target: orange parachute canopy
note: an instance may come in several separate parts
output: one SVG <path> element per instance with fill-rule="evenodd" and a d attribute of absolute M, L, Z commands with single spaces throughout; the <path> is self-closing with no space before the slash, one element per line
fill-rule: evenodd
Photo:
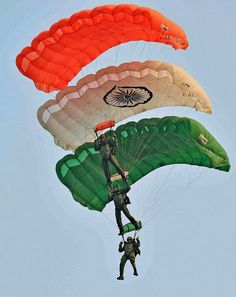
<path fill-rule="evenodd" d="M 46 92 L 64 89 L 68 84 L 78 73 L 82 68 L 108 49 L 122 43 L 141 40 L 146 41 L 159 42 L 170 45 L 176 49 L 186 49 L 189 45 L 184 31 L 177 25 L 155 10 L 134 5 L 123 4 L 121 5 L 106 5 L 95 8 L 91 10 L 86 10 L 76 13 L 67 19 L 63 19 L 52 25 L 50 29 L 41 33 L 32 41 L 31 46 L 25 47 L 16 58 L 16 64 L 21 73 L 33 80 L 37 88 Z"/>

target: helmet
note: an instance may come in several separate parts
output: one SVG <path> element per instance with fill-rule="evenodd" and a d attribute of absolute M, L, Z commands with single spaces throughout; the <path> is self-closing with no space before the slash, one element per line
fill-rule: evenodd
<path fill-rule="evenodd" d="M 127 241 L 132 241 L 132 237 L 130 236 L 128 236 L 127 239 Z"/>

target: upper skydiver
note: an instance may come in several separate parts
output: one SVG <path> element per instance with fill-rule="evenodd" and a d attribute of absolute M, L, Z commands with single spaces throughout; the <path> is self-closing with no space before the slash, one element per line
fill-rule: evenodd
<path fill-rule="evenodd" d="M 105 134 L 101 134 L 94 142 L 94 150 L 99 151 L 102 158 L 102 166 L 107 180 L 107 184 L 110 185 L 111 183 L 111 175 L 108 162 L 109 162 L 115 167 L 117 171 L 125 182 L 126 184 L 126 179 L 124 171 L 121 167 L 118 161 L 115 156 L 115 148 L 117 145 L 117 139 L 115 131 L 111 131 L 111 134 L 108 139 Z"/>

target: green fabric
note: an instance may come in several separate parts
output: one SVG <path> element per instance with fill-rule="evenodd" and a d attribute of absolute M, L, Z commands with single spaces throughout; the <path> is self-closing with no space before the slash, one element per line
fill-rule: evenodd
<path fill-rule="evenodd" d="M 123 233 L 127 233 L 133 231 L 135 231 L 135 226 L 131 223 L 127 223 L 127 224 L 123 226 Z M 138 226 L 139 230 L 138 228 L 139 231 L 142 227 L 142 225 L 141 221 L 137 221 Z"/>
<path fill-rule="evenodd" d="M 128 181 L 131 186 L 134 183 L 150 172 L 162 166 L 173 164 L 186 164 L 203 166 L 225 171 L 229 171 L 230 165 L 228 157 L 225 151 L 212 135 L 198 122 L 189 118 L 181 118 L 173 116 L 161 118 L 142 119 L 140 122 L 132 122 L 119 126 L 116 131 L 117 139 L 116 157 L 123 169 L 129 172 L 129 177 Z M 106 180 L 101 163 L 101 158 L 100 153 L 94 150 L 92 141 L 78 147 L 73 155 L 71 154 L 66 156 L 57 163 L 56 168 L 57 175 L 62 183 L 68 187 L 76 201 L 92 210 L 102 211 L 105 206 L 108 202 L 108 190 L 106 184 Z M 115 169 L 110 165 L 111 174 L 116 173 Z M 104 133 L 109 136 L 110 131 Z"/>

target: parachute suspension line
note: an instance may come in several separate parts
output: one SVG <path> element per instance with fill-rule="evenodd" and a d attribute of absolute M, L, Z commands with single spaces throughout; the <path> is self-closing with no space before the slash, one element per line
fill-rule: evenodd
<path fill-rule="evenodd" d="M 100 117 L 98 118 L 97 119 L 97 123 L 102 122 L 107 120 L 107 116 L 103 111 L 102 101 L 103 95 L 104 90 L 105 92 L 105 87 L 101 84 L 99 88 L 98 87 L 98 92 L 96 92 L 96 96 L 94 98 L 94 102 L 98 102 L 98 105 Z M 99 58 L 95 60 L 99 60 L 98 63 L 99 61 L 100 68 L 98 69 L 101 69 L 101 61 Z"/>
<path fill-rule="evenodd" d="M 47 96 L 47 100 L 49 100 L 53 98 L 51 97 L 55 98 L 57 93 L 58 92 L 52 91 L 51 92 L 45 93 L 44 92 L 45 96 L 46 98 Z"/>
<path fill-rule="evenodd" d="M 160 201 L 163 196 L 164 192 L 167 191 L 176 179 L 177 176 L 177 178 L 182 175 L 176 173 L 176 177 L 174 177 L 174 178 L 169 184 L 168 186 L 167 182 L 168 179 L 165 179 L 164 181 L 156 192 L 155 194 L 157 194 L 157 191 L 159 191 L 159 195 L 158 193 L 159 199 L 155 199 L 154 195 L 153 197 L 154 197 L 153 199 L 152 206 L 156 205 L 158 201 Z M 178 165 L 174 164 L 172 165 L 171 166 L 171 173 L 169 170 L 168 177 L 169 177 L 175 167 Z M 163 190 L 162 189 L 163 187 L 166 183 L 167 185 L 167 187 L 164 189 Z M 150 210 L 154 208 L 153 207 L 151 208 L 150 209 Z M 181 153 L 181 151 L 178 152 Z M 161 189 L 162 191 L 161 193 Z"/>
<path fill-rule="evenodd" d="M 130 144 L 130 150 L 128 151 L 127 149 L 127 156 L 128 156 L 127 160 L 128 160 L 127 162 L 130 168 L 131 167 L 130 172 L 132 170 L 136 163 L 137 162 L 132 160 L 135 160 L 135 156 L 134 156 L 129 152 L 131 151 L 133 151 L 134 145 L 133 148 Z M 143 149 L 142 147 L 142 143 L 140 143 L 140 145 L 138 149 L 137 148 L 136 159 L 137 160 L 140 155 L 141 155 L 143 151 L 146 147 L 146 145 Z M 146 43 L 144 43 L 142 50 L 140 54 L 139 60 L 140 60 L 142 55 L 144 51 L 144 49 L 146 45 Z M 132 162 L 133 164 L 133 165 L 131 168 Z M 131 78 L 130 79 L 131 81 Z"/>
<path fill-rule="evenodd" d="M 99 121 L 97 122 L 101 121 L 100 122 L 108 120 L 113 119 L 114 115 L 121 112 L 120 109 L 116 110 L 112 111 L 114 112 L 108 111 L 108 113 L 104 113 L 103 110 L 103 100 L 102 100 L 104 95 L 107 91 L 105 87 L 102 83 L 98 89 L 99 93 L 94 99 L 98 98 L 97 102 L 99 102 L 100 111 L 100 115 L 102 115 Z M 117 66 L 118 58 L 119 45 L 118 45 L 114 48 L 115 52 L 115 63 Z M 99 60 L 100 65 L 100 69 L 102 69 L 103 68 L 101 63 L 101 59 L 96 59 L 96 61 Z M 118 69 L 119 68 L 115 67 L 116 71 L 117 77 L 118 75 Z"/>
<path fill-rule="evenodd" d="M 202 172 L 197 176 L 189 183 L 183 188 L 185 189 L 182 189 L 182 188 L 178 190 L 177 194 L 180 194 L 178 193 L 186 191 L 187 188 L 201 178 L 212 170 L 213 169 L 209 168 L 204 172 Z M 151 218 L 158 212 L 164 208 L 165 208 L 174 200 L 170 199 L 156 211 L 156 213 L 151 216 Z M 178 179 L 181 175 L 179 174 L 175 179 L 174 181 Z M 176 195 L 174 196 L 178 196 L 178 198 L 179 200 L 181 196 Z M 150 216 L 148 220 L 149 222 L 150 218 Z M 183 167 L 183 169 L 182 172 L 184 169 Z M 173 184 L 173 181 L 172 182 Z"/>
<path fill-rule="evenodd" d="M 134 60 L 132 59 L 134 52 L 135 51 L 130 50 L 128 58 L 128 61 L 132 60 L 130 61 Z M 133 41 L 132 44 L 132 46 L 135 50 L 138 46 L 136 45 L 138 45 L 138 41 Z"/>
<path fill-rule="evenodd" d="M 164 179 L 160 185 L 159 188 L 158 187 L 154 193 L 153 192 L 152 198 L 150 202 L 150 205 L 146 205 L 146 209 L 145 207 L 144 211 L 142 215 L 142 218 L 144 218 L 147 213 L 152 210 L 155 204 L 160 201 L 161 195 L 156 194 L 162 189 L 162 188 L 166 183 L 170 176 L 173 170 L 173 169 L 172 165 L 169 170 L 168 175 L 167 173 Z"/>
<path fill-rule="evenodd" d="M 148 202 L 151 202 L 147 204 L 146 203 L 146 207 L 144 212 L 142 216 L 141 214 L 141 218 L 146 213 L 148 209 L 147 208 L 149 204 L 153 205 L 158 202 L 154 202 L 156 201 L 156 197 L 155 197 L 158 191 L 166 184 L 167 180 L 167 177 L 162 183 L 158 190 L 157 189 L 149 199 L 148 197 Z M 151 139 L 151 137 L 148 142 L 146 144 L 141 150 L 139 148 L 138 152 L 140 152 L 137 157 L 137 154 L 136 156 L 136 160 L 139 158 Z M 171 88 L 168 88 L 166 93 L 162 101 L 163 103 L 167 98 L 168 97 L 170 90 L 171 92 Z M 131 171 L 135 166 L 137 161 L 135 161 L 133 164 L 133 165 L 130 170 Z M 173 164 L 170 171 L 172 172 L 172 171 L 175 166 L 174 164 Z M 156 133 L 153 134 L 153 137 L 157 135 L 158 131 L 157 129 Z M 149 211 L 153 208 L 149 207 Z M 157 199 L 159 201 L 160 199 L 161 198 Z M 170 131 L 166 132 L 169 133 Z M 168 175 L 169 177 L 169 174 Z"/>
<path fill-rule="evenodd" d="M 138 238 L 139 232 L 139 230 L 135 230 L 134 235 L 133 239 L 134 237 L 134 240 L 137 236 Z"/>
<path fill-rule="evenodd" d="M 104 115 L 102 119 L 100 120 L 107 120 L 107 114 L 103 114 L 102 109 L 102 103 L 100 106 L 100 107 L 101 112 L 99 113 Z M 141 60 L 141 56 L 142 56 L 147 43 L 143 43 L 142 50 L 140 54 L 140 58 Z M 97 64 L 97 60 L 99 60 L 99 62 L 102 68 L 102 59 L 97 59 L 96 58 L 96 62 Z M 115 49 L 116 54 L 118 53 L 119 47 L 120 46 L 116 46 Z M 119 108 L 118 112 L 121 113 L 121 111 Z M 100 93 L 102 88 L 102 86 L 101 89 L 99 88 Z M 116 67 L 117 71 L 119 70 Z M 101 94 L 100 97 L 99 99 L 101 99 Z M 97 101 L 100 102 L 101 102 L 101 100 Z M 80 71 L 83 71 L 83 67 L 82 70 Z M 130 51 L 131 53 L 133 52 L 131 51 Z M 97 97 L 98 96 L 94 97 L 97 98 Z M 89 107 L 91 106 L 90 104 Z"/>
<path fill-rule="evenodd" d="M 144 146 L 143 147 L 141 141 L 137 149 L 135 150 L 137 151 L 135 155 L 134 155 L 132 159 L 134 160 L 130 160 L 130 171 L 132 171 L 136 164 L 139 158 L 152 139 L 158 132 L 157 130 L 151 137 L 150 135 L 150 137 L 147 142 L 146 142 Z M 131 165 L 132 163 L 132 167 Z"/>
<path fill-rule="evenodd" d="M 83 66 L 80 72 L 80 73 L 82 76 L 81 80 L 85 83 L 83 84 L 86 85 L 85 76 L 85 70 Z M 90 131 L 90 129 L 85 129 L 86 133 L 86 137 L 87 139 L 88 135 L 93 135 L 94 138 L 94 131 Z M 90 123 L 86 120 L 83 121 L 85 121 L 85 125 L 88 127 L 90 127 Z M 88 110 L 89 108 L 89 112 L 91 115 L 91 108 L 90 104 L 87 104 Z M 93 100 L 93 98 L 91 98 L 89 102 Z"/>
<path fill-rule="evenodd" d="M 190 183 L 192 174 L 192 166 L 190 166 L 188 177 L 188 185 Z"/>
<path fill-rule="evenodd" d="M 130 161 L 130 171 L 132 171 L 141 155 L 146 148 L 149 144 L 150 141 L 155 137 L 156 137 L 159 132 L 157 128 L 156 131 L 151 135 L 147 141 L 143 147 L 143 145 L 140 141 L 140 143 L 137 149 L 135 150 L 137 151 L 135 155 L 133 156 L 133 160 L 135 160 L 131 163 Z M 132 167 L 131 165 L 132 163 Z"/>
<path fill-rule="evenodd" d="M 116 46 L 115 49 L 115 65 L 118 65 L 118 46 Z"/>
<path fill-rule="evenodd" d="M 116 226 L 115 222 L 107 215 L 103 212 L 101 212 L 102 214 L 109 222 L 110 223 L 115 226 Z"/>
<path fill-rule="evenodd" d="M 97 91 L 95 98 L 94 96 L 94 101 L 98 102 L 98 105 L 100 117 L 98 118 L 97 119 L 97 123 L 105 121 L 108 119 L 107 114 L 103 112 L 103 102 L 102 104 L 103 95 L 102 90 L 104 93 L 105 89 L 105 86 L 104 88 L 102 84 L 101 84 L 99 88 L 98 89 L 98 93 Z M 101 56 L 100 54 L 100 58 L 97 59 L 100 66 L 99 65 L 99 69 L 103 69 L 102 61 Z"/>
<path fill-rule="evenodd" d="M 135 217 L 138 217 L 139 219 L 139 193 L 138 188 L 135 194 L 134 199 L 138 200 L 136 202 L 136 212 Z M 123 138 L 121 138 L 121 142 L 119 143 L 121 143 L 122 151 L 126 151 L 128 152 L 126 158 L 124 159 L 128 160 L 128 157 L 132 156 L 131 154 L 132 148 L 133 146 L 130 147 L 130 150 L 125 150 L 124 147 L 125 149 L 125 145 L 123 141 L 122 142 Z M 122 169 L 126 170 L 126 168 L 124 168 Z M 129 164 L 129 162 L 126 163 Z M 129 168 L 129 166 L 126 167 Z M 132 201 L 134 201 L 133 198 Z"/>
<path fill-rule="evenodd" d="M 193 180 L 189 182 L 187 186 L 189 186 L 196 182 L 198 180 L 202 178 L 207 174 L 209 174 L 210 171 L 212 171 L 212 168 L 207 168 L 205 172 L 203 171 L 199 173 L 196 177 L 192 179 Z"/>
<path fill-rule="evenodd" d="M 163 188 L 166 183 L 168 179 L 167 177 L 169 177 L 172 172 L 175 165 L 172 165 L 170 168 L 168 175 L 167 174 L 164 180 L 163 180 L 161 184 L 149 198 L 144 200 L 148 200 L 145 209 L 142 215 L 140 216 L 143 217 L 146 213 L 148 209 L 149 209 L 149 212 L 152 208 L 151 206 L 150 208 L 150 204 L 152 206 L 157 203 L 160 199 L 161 198 L 157 199 L 156 200 L 156 196 L 158 192 L 159 191 Z M 157 132 L 153 134 L 153 138 L 158 132 L 158 130 L 155 131 Z M 171 130 L 167 132 L 168 133 L 172 132 L 171 131 Z M 134 163 L 132 168 L 136 165 Z M 143 150 L 145 148 L 144 146 Z M 149 140 L 150 141 L 151 137 Z M 148 142 L 147 143 L 148 145 Z M 148 207 L 149 205 L 149 208 Z"/>
<path fill-rule="evenodd" d="M 144 216 L 146 216 L 151 213 L 154 209 L 154 208 L 157 204 L 157 203 L 161 201 L 163 197 L 165 192 L 169 189 L 171 185 L 173 185 L 176 180 L 182 176 L 181 174 L 176 173 L 175 177 L 173 178 L 166 188 L 161 191 L 158 195 L 158 199 L 154 199 L 152 205 L 149 210 L 147 210 L 144 214 Z M 165 202 L 165 205 L 171 203 L 169 202 L 173 199 L 169 199 L 169 201 L 168 199 L 166 204 Z M 163 208 L 163 205 L 158 208 L 158 210 L 159 210 Z M 173 168 L 173 169 L 177 167 L 175 166 L 171 167 Z M 157 213 L 157 212 L 158 211 L 154 212 Z M 182 170 L 183 171 L 184 167 Z"/>
<path fill-rule="evenodd" d="M 142 215 L 140 216 L 142 217 L 144 216 L 153 209 L 153 207 L 156 203 L 160 201 L 163 196 L 160 192 L 164 187 L 166 185 L 167 181 L 169 178 L 173 170 L 176 166 L 177 165 L 172 165 L 170 168 L 169 172 L 166 176 L 165 178 L 160 185 L 149 199 L 150 201 L 148 202 L 150 202 L 146 207 Z M 148 142 L 152 139 L 150 138 L 147 142 L 145 146 L 140 150 L 141 149 L 136 150 L 139 152 L 139 156 L 148 144 Z M 131 167 L 130 171 L 133 169 L 136 164 L 136 162 L 134 162 L 132 167 Z M 160 198 L 156 199 L 156 196 L 159 191 L 159 197 Z M 158 133 L 158 129 L 154 135 L 153 133 L 153 138 Z M 167 132 L 168 133 L 172 132 L 171 131 L 171 130 Z M 137 157 L 137 153 L 136 155 L 136 159 L 138 159 Z M 148 207 L 149 205 L 149 210 L 148 212 Z M 179 176 L 178 174 L 177 177 Z M 167 190 L 166 188 L 165 190 Z"/>
<path fill-rule="evenodd" d="M 94 102 L 98 102 L 99 114 L 103 116 L 100 116 L 100 117 L 96 119 L 96 124 L 97 124 L 106 120 L 106 116 L 103 114 L 102 109 L 102 99 L 101 101 L 102 94 L 101 96 L 102 91 L 102 87 L 101 85 L 99 89 L 98 87 L 98 92 L 96 92 L 96 94 L 93 99 Z M 100 66 L 101 68 L 101 60 L 99 59 L 98 58 Z M 93 103 L 92 106 L 94 105 Z M 100 67 L 99 69 L 101 69 Z"/>
<path fill-rule="evenodd" d="M 141 143 L 140 141 L 138 147 L 136 147 L 136 153 L 134 155 L 130 153 L 129 158 L 130 156 L 129 160 L 129 163 L 130 171 L 132 171 L 136 164 L 139 158 L 148 145 L 151 140 L 155 135 L 154 133 L 147 141 L 143 147 L 142 141 Z"/>
<path fill-rule="evenodd" d="M 162 190 L 159 194 L 159 198 L 160 196 L 159 201 L 160 201 L 164 195 L 165 192 L 173 185 L 176 180 L 181 177 L 181 176 L 182 175 L 177 173 L 171 181 L 167 186 L 167 187 Z M 176 169 L 177 167 L 175 165 L 171 168 Z M 182 170 L 183 172 L 183 169 Z"/>
<path fill-rule="evenodd" d="M 136 197 L 137 203 L 136 201 L 137 213 L 137 217 L 141 216 L 140 215 L 140 211 L 139 207 L 140 201 L 140 193 L 139 182 L 137 185 L 137 189 L 136 193 L 137 191 Z"/>
<path fill-rule="evenodd" d="M 154 213 L 150 216 L 149 217 L 145 223 L 145 226 L 150 223 L 153 217 L 158 213 L 169 205 L 173 200 L 171 199 L 169 199 L 165 205 L 164 205 L 155 212 L 157 213 Z M 195 181 L 201 177 L 199 176 L 197 176 L 192 182 L 191 184 L 186 185 L 184 189 L 182 189 L 182 188 L 178 190 L 177 195 L 174 195 L 177 197 L 178 195 L 178 199 L 181 199 L 182 197 L 182 195 L 179 196 L 178 194 L 181 192 L 182 193 L 186 191 L 192 183 L 197 182 Z M 208 172 L 212 169 L 210 168 L 206 171 Z"/>
<path fill-rule="evenodd" d="M 159 131 L 157 129 L 154 134 L 153 134 L 142 148 L 140 147 L 138 147 L 137 151 L 140 156 L 145 148 L 146 148 L 150 141 L 151 141 L 152 137 L 155 137 L 156 135 Z M 139 157 L 137 156 L 137 152 L 135 157 L 134 155 L 134 158 L 135 162 L 132 162 L 133 164 L 130 170 L 130 172 L 131 172 L 135 165 Z M 142 214 L 140 212 L 140 218 L 142 218 Z M 141 145 L 142 147 L 142 144 Z M 137 198 L 138 200 L 138 197 Z M 138 204 L 138 201 L 137 202 Z"/>
<path fill-rule="evenodd" d="M 146 47 L 147 42 L 144 42 L 141 52 L 139 56 L 139 60 L 141 60 L 142 57 L 145 49 Z"/>
<path fill-rule="evenodd" d="M 158 54 L 154 55 L 156 56 L 154 57 L 159 56 L 160 53 L 159 52 L 160 52 L 159 47 L 158 45 L 158 47 L 155 45 L 154 47 L 154 43 L 152 41 L 149 46 L 150 50 L 149 51 L 148 56 L 151 57 L 152 60 L 152 55 L 155 47 L 155 49 L 157 48 L 158 49 Z"/>
<path fill-rule="evenodd" d="M 116 61 L 116 65 L 118 62 L 118 57 L 119 47 L 120 49 L 119 45 L 115 47 Z M 140 60 L 146 46 L 146 41 L 143 45 L 142 50 L 141 52 L 138 60 Z M 119 110 L 114 110 L 114 113 L 117 113 L 115 114 L 119 113 L 119 117 L 122 118 L 121 113 L 122 113 L 122 109 L 117 109 Z M 130 54 L 129 54 L 130 56 L 133 55 L 133 51 L 131 50 L 130 49 Z M 118 69 L 116 66 L 117 75 L 118 77 Z M 131 81 L 132 79 L 133 78 L 129 77 L 129 82 Z M 137 41 L 136 42 L 135 40 L 134 45 L 137 45 Z M 129 72 L 130 71 L 129 69 L 129 65 L 128 68 Z M 128 156 L 130 155 L 128 152 Z M 131 46 L 133 45 L 132 43 Z M 112 113 L 111 115 L 113 116 Z M 129 84 L 128 82 L 128 86 Z M 136 46 L 135 47 L 136 49 Z M 132 150 L 132 147 L 131 148 Z"/>
<path fill-rule="evenodd" d="M 152 205 L 156 204 L 159 200 L 160 201 L 163 195 L 162 195 L 163 193 L 161 192 L 164 192 L 170 188 L 170 187 L 176 179 L 177 178 L 181 176 L 180 174 L 176 173 L 176 176 L 167 184 L 167 180 L 169 180 L 170 175 L 174 175 L 171 173 L 175 171 L 173 170 L 178 167 L 177 166 L 176 164 L 172 164 L 168 173 L 169 174 L 165 175 L 169 177 L 164 179 L 162 183 L 156 191 L 154 192 L 153 193 L 151 203 L 152 201 Z M 158 192 L 159 199 L 155 199 L 155 197 L 157 194 Z M 165 189 L 164 186 L 167 185 L 167 187 Z"/>
<path fill-rule="evenodd" d="M 128 160 L 129 152 L 124 149 L 125 147 L 124 143 L 126 142 L 122 142 L 122 152 L 125 152 L 125 159 Z M 122 118 L 122 114 L 123 110 L 122 108 L 118 108 L 117 111 L 115 110 L 119 115 L 119 118 Z M 130 85 L 130 82 L 132 78 L 130 76 L 127 82 L 126 81 L 127 85 Z M 130 73 L 130 66 L 128 63 L 127 68 L 127 69 Z M 122 166 L 123 170 L 126 170 L 126 167 L 125 169 L 122 163 Z M 117 72 L 116 73 L 118 77 L 118 68 L 116 68 Z M 131 55 L 133 54 L 133 51 L 130 51 Z M 128 165 L 128 162 L 127 163 Z"/>
<path fill-rule="evenodd" d="M 141 152 L 137 155 L 136 160 L 130 170 L 131 171 L 133 169 L 137 162 L 138 158 L 139 158 L 146 147 L 151 138 L 155 136 L 156 137 L 159 131 L 158 132 L 158 128 L 156 131 L 151 137 L 142 150 L 138 150 L 138 152 Z M 167 91 L 167 93 L 165 94 L 163 102 L 164 102 L 169 94 L 169 93 L 171 89 L 172 88 L 168 88 Z M 166 132 L 168 133 L 171 131 Z"/>
<path fill-rule="evenodd" d="M 158 172 L 162 171 L 157 169 L 153 172 L 155 172 L 155 176 L 152 178 L 155 180 L 153 180 L 151 188 L 149 192 L 152 194 L 147 198 L 147 200 L 145 206 L 150 205 L 152 203 L 153 199 L 157 198 L 156 197 L 159 190 L 157 185 L 159 184 L 160 180 L 160 173 Z"/>
<path fill-rule="evenodd" d="M 160 131 L 156 130 L 150 137 L 147 142 L 146 142 L 144 146 L 143 145 L 140 141 L 139 144 L 137 148 L 136 149 L 136 153 L 134 155 L 132 154 L 131 153 L 132 150 L 130 150 L 129 155 L 129 162 L 126 162 L 129 164 L 130 170 L 131 171 L 132 171 L 136 164 L 139 158 L 143 152 L 144 150 L 152 139 L 152 138 L 156 136 L 156 134 Z"/>

